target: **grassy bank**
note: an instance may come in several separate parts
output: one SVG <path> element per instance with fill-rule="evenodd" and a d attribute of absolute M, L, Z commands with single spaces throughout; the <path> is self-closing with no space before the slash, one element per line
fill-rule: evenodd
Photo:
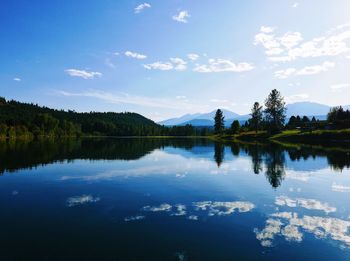
<path fill-rule="evenodd" d="M 221 141 L 233 141 L 256 142 L 270 142 L 270 141 L 282 143 L 295 144 L 328 145 L 333 145 L 335 144 L 343 146 L 350 147 L 350 129 L 345 129 L 341 130 L 319 130 L 311 131 L 289 130 L 284 131 L 278 134 L 273 135 L 269 135 L 266 131 L 250 132 L 245 132 L 233 135 L 215 135 L 211 136 L 211 139 Z"/>
<path fill-rule="evenodd" d="M 350 145 L 350 129 L 344 129 L 342 130 L 319 130 L 303 132 L 301 131 L 285 131 L 279 134 L 270 137 L 269 139 L 284 142 L 296 143 L 315 144 L 328 144 L 341 143 Z"/>

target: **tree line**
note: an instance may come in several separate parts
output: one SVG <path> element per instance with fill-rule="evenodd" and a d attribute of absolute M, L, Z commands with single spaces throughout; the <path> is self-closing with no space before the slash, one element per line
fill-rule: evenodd
<path fill-rule="evenodd" d="M 270 134 L 275 134 L 288 129 L 314 130 L 315 129 L 339 129 L 350 128 L 350 110 L 345 110 L 340 106 L 331 108 L 327 116 L 327 119 L 322 121 L 318 120 L 314 117 L 310 118 L 306 116 L 298 116 L 300 115 L 291 116 L 287 124 L 285 124 L 286 118 L 286 105 L 284 98 L 278 90 L 273 89 L 265 100 L 264 107 L 258 102 L 254 103 L 251 109 L 250 118 L 241 126 L 239 120 L 234 120 L 229 129 L 225 128 L 223 112 L 219 109 L 216 112 L 214 119 L 214 134 L 235 134 L 246 131 L 254 131 L 258 134 L 258 131 L 266 131 Z"/>
<path fill-rule="evenodd" d="M 89 136 L 190 136 L 199 135 L 204 131 L 195 128 L 191 125 L 167 127 L 158 124 L 137 113 L 125 112 L 120 113 L 108 112 L 96 112 L 80 113 L 70 110 L 66 111 L 62 110 L 57 110 L 39 106 L 35 104 L 22 103 L 17 101 L 12 100 L 8 101 L 4 98 L 0 96 L 0 139 L 24 138 L 49 137 L 66 137 Z"/>

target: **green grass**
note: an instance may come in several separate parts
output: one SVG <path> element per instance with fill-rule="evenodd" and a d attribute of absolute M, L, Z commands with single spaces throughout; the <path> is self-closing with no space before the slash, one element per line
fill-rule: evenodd
<path fill-rule="evenodd" d="M 265 143 L 270 141 L 278 143 L 289 144 L 289 146 L 293 145 L 318 145 L 322 146 L 333 147 L 331 146 L 350 148 L 350 129 L 343 129 L 341 130 L 319 130 L 309 131 L 291 130 L 287 130 L 277 134 L 271 136 L 265 131 L 260 131 L 256 133 L 255 131 L 244 132 L 234 135 L 214 135 L 210 136 L 211 139 L 219 141 L 228 142 L 238 141 L 243 142 L 254 142 Z"/>

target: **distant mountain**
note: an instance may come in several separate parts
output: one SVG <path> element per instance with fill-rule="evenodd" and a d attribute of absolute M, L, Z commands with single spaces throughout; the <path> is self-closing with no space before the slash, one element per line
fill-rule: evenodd
<path fill-rule="evenodd" d="M 326 116 L 329 111 L 331 107 L 330 106 L 313 102 L 296 102 L 298 103 L 287 104 L 287 120 L 294 115 L 306 116 L 310 117 L 315 116 L 315 118 L 321 120 L 325 120 Z M 194 126 L 213 126 L 214 122 L 213 118 L 214 118 L 216 110 L 212 111 L 213 112 L 205 113 L 187 114 L 178 118 L 174 118 L 166 120 L 158 123 L 167 126 L 179 125 L 183 125 L 190 124 Z M 223 113 L 225 117 L 225 124 L 227 128 L 234 120 L 238 120 L 242 125 L 250 118 L 249 114 L 244 115 L 240 115 L 234 112 L 222 108 Z M 343 106 L 344 109 L 350 109 L 350 105 L 345 105 L 347 106 Z"/>
<path fill-rule="evenodd" d="M 196 117 L 202 115 L 199 113 L 195 113 L 197 114 L 186 114 L 182 116 L 177 118 L 173 118 L 169 119 L 159 122 L 158 123 L 162 125 L 169 126 L 177 125 L 181 125 L 186 122 L 195 119 Z"/>
<path fill-rule="evenodd" d="M 200 127 L 213 126 L 214 122 L 213 120 L 205 119 L 194 119 L 180 124 L 182 127 L 182 125 L 191 124 L 189 125 Z"/>
<path fill-rule="evenodd" d="M 296 102 L 298 103 L 289 104 L 285 107 L 287 107 L 287 118 L 289 118 L 294 115 L 294 116 L 298 115 L 302 116 L 306 115 L 307 116 L 314 116 L 327 115 L 330 109 L 330 106 L 322 104 L 311 102 Z"/>
<path fill-rule="evenodd" d="M 213 124 L 213 119 L 215 115 L 216 111 L 215 109 L 214 111 L 207 113 L 203 113 L 187 114 L 182 116 L 178 118 L 173 118 L 159 122 L 158 121 L 159 124 L 167 126 L 180 125 L 192 124 L 194 126 L 212 126 Z M 240 117 L 240 115 L 231 111 L 224 109 L 222 109 L 224 115 L 226 119 Z"/>
<path fill-rule="evenodd" d="M 202 114 L 194 118 L 195 119 L 202 119 L 213 120 L 213 119 L 215 115 L 217 110 L 213 110 L 212 112 Z M 239 117 L 240 115 L 236 113 L 225 109 L 221 109 L 225 118 L 226 119 Z"/>

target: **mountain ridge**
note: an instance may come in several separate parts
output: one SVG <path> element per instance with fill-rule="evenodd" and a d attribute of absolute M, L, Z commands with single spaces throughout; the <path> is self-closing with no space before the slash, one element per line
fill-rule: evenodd
<path fill-rule="evenodd" d="M 294 115 L 294 116 L 299 115 L 301 116 L 316 117 L 316 119 L 324 120 L 331 107 L 331 106 L 315 102 L 298 102 L 292 103 L 286 105 L 287 110 L 286 115 L 287 119 Z M 214 110 L 208 113 L 202 113 L 186 114 L 180 117 L 174 118 L 169 119 L 158 122 L 158 124 L 169 126 L 173 126 L 177 125 L 182 126 L 188 124 L 199 127 L 210 126 L 214 124 L 213 120 L 216 110 Z M 242 124 L 250 118 L 250 114 L 245 114 L 241 115 L 232 111 L 225 109 L 221 109 L 225 118 L 225 125 L 229 126 L 233 120 L 238 120 Z M 344 105 L 343 108 L 346 109 L 350 109 L 350 105 Z"/>

